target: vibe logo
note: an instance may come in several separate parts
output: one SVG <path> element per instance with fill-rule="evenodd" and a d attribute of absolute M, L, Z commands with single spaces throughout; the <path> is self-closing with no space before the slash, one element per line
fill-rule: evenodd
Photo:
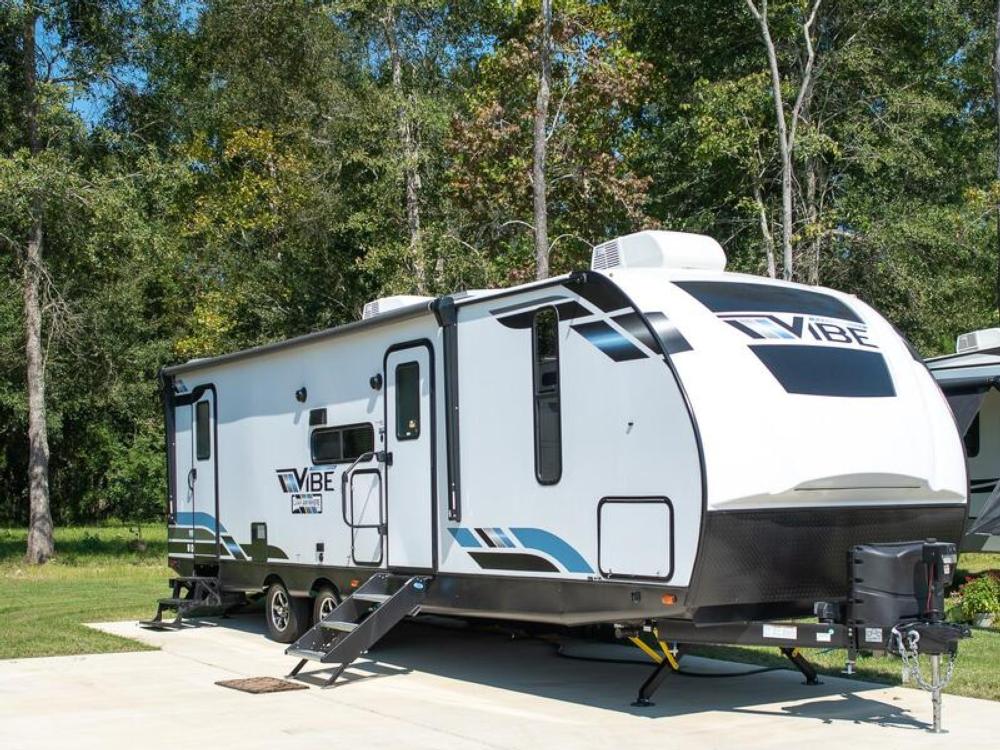
<path fill-rule="evenodd" d="M 323 499 L 322 493 L 334 491 L 335 470 L 316 470 L 309 467 L 300 468 L 277 469 L 276 473 L 282 492 L 290 498 L 290 509 L 292 514 L 315 514 L 322 513 Z"/>
<path fill-rule="evenodd" d="M 335 470 L 311 470 L 308 466 L 301 469 L 277 469 L 276 474 L 283 493 L 314 492 L 331 492 L 335 490 L 334 478 Z"/>
<path fill-rule="evenodd" d="M 878 345 L 871 341 L 867 326 L 861 324 L 807 315 L 793 315 L 785 316 L 769 313 L 740 313 L 738 314 L 720 314 L 719 318 L 751 338 L 757 340 L 768 340 L 776 342 L 794 342 L 840 345 L 866 349 L 879 349 Z"/>

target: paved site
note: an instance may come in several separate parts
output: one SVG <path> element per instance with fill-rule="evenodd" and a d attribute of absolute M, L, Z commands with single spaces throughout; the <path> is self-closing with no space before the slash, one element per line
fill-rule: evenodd
<path fill-rule="evenodd" d="M 0 749 L 17 750 L 36 748 L 133 748 L 151 750 L 189 746 L 250 749 L 345 747 L 386 748 L 547 748 L 811 748 L 823 747 L 892 748 L 994 747 L 1000 716 L 1000 703 L 948 695 L 944 699 L 945 736 L 927 732 L 932 710 L 927 693 L 827 677 L 822 686 L 806 687 L 797 672 L 781 670 L 758 675 L 709 680 L 670 675 L 656 696 L 656 706 L 642 709 L 629 706 L 649 667 L 575 660 L 558 656 L 550 643 L 490 632 L 406 622 L 369 654 L 375 660 L 356 663 L 339 687 L 256 695 L 219 687 L 214 682 L 241 677 L 282 676 L 294 665 L 280 646 L 264 638 L 262 616 L 246 615 L 170 632 L 144 631 L 132 623 L 111 623 L 94 626 L 158 646 L 160 651 L 0 661 Z M 690 658 L 684 667 L 701 671 L 745 671 L 746 666 Z M 610 647 L 572 645 L 568 653 L 606 656 Z M 323 674 L 307 667 L 305 673 L 318 685 Z"/>

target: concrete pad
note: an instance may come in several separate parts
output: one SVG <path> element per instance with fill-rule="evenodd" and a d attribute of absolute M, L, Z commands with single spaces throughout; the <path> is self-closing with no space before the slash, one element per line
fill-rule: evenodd
<path fill-rule="evenodd" d="M 804 748 L 839 746 L 894 748 L 992 747 L 1000 717 L 1000 703 L 947 695 L 944 700 L 945 737 L 926 732 L 931 710 L 928 693 L 827 677 L 822 686 L 806 687 L 798 672 L 783 670 L 752 676 L 704 679 L 670 675 L 648 709 L 629 706 L 649 667 L 560 658 L 551 644 L 538 640 L 513 640 L 501 634 L 406 622 L 370 652 L 374 661 L 363 661 L 347 672 L 347 683 L 331 689 L 252 695 L 214 685 L 219 679 L 286 674 L 296 662 L 263 636 L 263 620 L 258 614 L 206 623 L 176 632 L 143 631 L 133 623 L 107 623 L 95 627 L 160 647 L 161 651 L 0 661 L 0 749 L 71 748 L 78 750 L 132 747 L 147 750 L 188 746 L 275 750 L 326 745 L 405 748 L 551 748 Z M 686 658 L 685 668 L 702 671 L 747 671 L 747 666 Z M 324 673 L 306 667 L 307 677 L 318 685 Z"/>

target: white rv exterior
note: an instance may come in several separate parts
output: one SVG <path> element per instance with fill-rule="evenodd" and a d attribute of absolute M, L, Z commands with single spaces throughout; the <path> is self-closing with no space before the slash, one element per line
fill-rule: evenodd
<path fill-rule="evenodd" d="M 376 571 L 428 573 L 436 580 L 421 611 L 570 624 L 677 618 L 721 622 L 764 616 L 809 613 L 814 601 L 846 597 L 845 556 L 850 545 L 921 539 L 958 540 L 965 516 L 967 483 L 962 447 L 947 404 L 928 372 L 884 318 L 854 297 L 832 291 L 725 272 L 723 250 L 709 237 L 647 231 L 596 247 L 592 270 L 510 289 L 380 304 L 365 320 L 267 346 L 163 370 L 170 484 L 170 564 L 181 573 L 216 573 L 228 589 L 254 593 L 280 582 L 294 598 L 332 589 L 342 597 Z"/>
<path fill-rule="evenodd" d="M 955 354 L 928 359 L 927 366 L 947 396 L 955 405 L 955 416 L 964 439 L 970 485 L 968 519 L 961 545 L 963 551 L 1000 552 L 1000 536 L 995 533 L 972 533 L 972 529 L 983 515 L 989 501 L 996 495 L 1000 473 L 1000 391 L 996 390 L 1000 382 L 1000 328 L 963 334 L 958 337 Z"/>

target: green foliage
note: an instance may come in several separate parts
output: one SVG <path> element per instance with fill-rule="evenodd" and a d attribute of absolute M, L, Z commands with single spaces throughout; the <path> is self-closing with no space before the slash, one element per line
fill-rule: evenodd
<path fill-rule="evenodd" d="M 173 0 L 69 2 L 38 0 L 44 57 L 38 61 L 42 153 L 30 155 L 24 129 L 24 80 L 20 54 L 25 2 L 0 3 L 0 520 L 23 523 L 26 517 L 26 419 L 20 261 L 28 225 L 39 216 L 44 220 L 46 272 L 43 292 L 53 508 L 58 523 L 117 517 L 157 520 L 163 513 L 162 431 L 156 373 L 163 364 L 275 340 L 356 319 L 367 298 L 424 287 L 436 293 L 509 284 L 533 278 L 531 136 L 537 78 L 538 5 L 534 2 L 215 0 L 194 4 Z M 997 324 L 996 126 L 990 69 L 995 9 L 985 3 L 847 0 L 823 4 L 816 23 L 816 76 L 797 129 L 794 241 L 798 278 L 853 292 L 886 314 L 927 356 L 950 351 L 957 333 Z M 705 231 L 723 241 L 733 270 L 765 272 L 763 225 L 780 236 L 780 172 L 770 78 L 758 28 L 741 0 L 685 2 L 556 0 L 548 153 L 549 227 L 556 273 L 585 266 L 592 243 L 645 227 Z M 802 2 L 772 0 L 770 12 L 786 103 L 794 101 L 803 70 Z M 404 185 L 408 168 L 419 174 L 420 242 L 410 242 Z M 408 162 L 400 145 L 400 115 L 410 127 L 416 150 Z M 393 31 L 401 62 L 400 89 L 393 86 L 389 31 Z"/>
<path fill-rule="evenodd" d="M 990 571 L 969 579 L 959 588 L 960 607 L 965 618 L 970 621 L 980 614 L 988 614 L 1000 617 L 1000 572 Z"/>

